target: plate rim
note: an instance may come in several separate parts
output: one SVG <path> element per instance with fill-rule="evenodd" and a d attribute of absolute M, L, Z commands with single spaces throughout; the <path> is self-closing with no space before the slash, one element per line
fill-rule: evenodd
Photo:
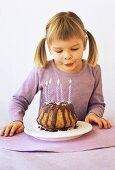
<path fill-rule="evenodd" d="M 39 134 L 34 131 L 33 133 L 31 130 L 31 126 L 35 126 L 35 123 L 37 122 L 30 123 L 31 125 L 29 130 L 27 126 L 25 126 L 24 131 L 26 134 L 33 137 L 41 140 L 54 141 L 68 140 L 77 138 L 91 131 L 92 131 L 93 127 L 90 123 L 83 121 L 77 121 L 76 125 L 81 124 L 79 125 L 84 125 L 88 128 L 84 129 L 86 128 L 81 128 L 81 129 L 85 130 L 81 132 L 79 131 L 79 133 L 75 134 L 75 132 L 78 132 L 78 131 L 77 127 L 76 129 L 71 129 L 67 131 L 61 131 L 53 132 L 45 131 L 41 131 L 43 132 L 42 136 L 41 133 Z M 66 134 L 62 136 L 58 136 L 57 134 Z M 43 135 L 45 134 L 46 136 Z M 53 135 L 55 134 L 56 134 L 57 135 Z M 34 127 L 33 128 L 34 130 Z"/>

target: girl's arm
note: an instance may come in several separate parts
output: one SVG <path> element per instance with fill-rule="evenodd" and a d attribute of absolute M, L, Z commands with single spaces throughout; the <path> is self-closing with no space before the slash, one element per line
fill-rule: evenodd
<path fill-rule="evenodd" d="M 9 108 L 9 112 L 11 120 L 11 122 L 16 120 L 20 120 L 23 121 L 23 118 L 25 114 L 25 112 L 28 108 L 28 107 L 31 103 L 34 97 L 39 90 L 39 81 L 38 72 L 38 68 L 35 67 L 31 72 L 27 78 L 23 83 L 22 85 L 17 92 L 12 98 L 11 101 Z"/>
<path fill-rule="evenodd" d="M 92 73 L 94 78 L 94 82 L 95 81 L 93 90 L 88 104 L 88 112 L 87 112 L 88 114 L 93 112 L 94 113 L 100 117 L 102 117 L 104 112 L 105 106 L 103 94 L 102 87 L 102 83 L 101 70 L 99 65 L 95 66 L 97 67 L 92 68 Z"/>
<path fill-rule="evenodd" d="M 88 113 L 86 117 L 85 121 L 90 123 L 94 122 L 98 124 L 99 128 L 103 128 L 102 127 L 106 128 L 110 128 L 111 126 L 109 121 L 103 118 L 102 119 L 104 112 L 105 106 L 103 94 L 102 89 L 102 85 L 101 70 L 99 65 L 97 65 L 96 68 L 93 68 L 92 71 L 95 81 L 94 88 L 91 96 L 89 102 L 88 109 Z"/>
<path fill-rule="evenodd" d="M 11 120 L 11 123 L 7 125 L 1 130 L 0 131 L 0 135 L 5 136 L 12 136 L 16 133 L 20 133 L 24 131 L 23 117 L 24 117 L 25 112 L 28 108 L 28 107 L 32 101 L 36 93 L 38 92 L 39 88 L 38 68 L 34 68 L 22 85 L 15 95 L 12 98 L 9 108 L 9 112 Z"/>

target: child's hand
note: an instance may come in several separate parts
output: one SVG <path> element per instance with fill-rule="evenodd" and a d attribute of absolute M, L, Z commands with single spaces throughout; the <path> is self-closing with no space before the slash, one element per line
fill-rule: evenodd
<path fill-rule="evenodd" d="M 111 128 L 111 125 L 109 121 L 96 115 L 95 113 L 90 113 L 86 116 L 85 121 L 89 123 L 93 123 L 93 122 L 98 124 L 99 128 L 103 128 L 103 127 L 107 129 L 107 128 Z"/>
<path fill-rule="evenodd" d="M 23 122 L 16 120 L 18 121 L 15 121 L 11 123 L 10 124 L 5 126 L 1 131 L 0 129 L 0 135 L 2 136 L 6 136 L 4 137 L 9 136 L 13 136 L 16 132 L 16 134 L 20 133 L 24 131 L 24 126 Z"/>

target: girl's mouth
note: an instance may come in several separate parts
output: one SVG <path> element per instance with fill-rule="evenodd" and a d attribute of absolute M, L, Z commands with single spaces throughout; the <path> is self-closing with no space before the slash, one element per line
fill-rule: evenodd
<path fill-rule="evenodd" d="M 69 67 L 73 66 L 73 63 L 69 63 L 67 64 L 63 64 L 67 67 Z"/>

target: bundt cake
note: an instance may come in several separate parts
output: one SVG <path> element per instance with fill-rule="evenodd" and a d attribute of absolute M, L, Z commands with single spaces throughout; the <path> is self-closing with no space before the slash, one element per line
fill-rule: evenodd
<path fill-rule="evenodd" d="M 49 131 L 66 130 L 69 128 L 74 128 L 76 127 L 77 119 L 74 109 L 73 105 L 70 103 L 64 102 L 60 102 L 62 103 L 44 103 L 44 104 L 40 109 L 40 113 L 37 119 L 37 122 L 41 129 L 49 130 Z"/>

